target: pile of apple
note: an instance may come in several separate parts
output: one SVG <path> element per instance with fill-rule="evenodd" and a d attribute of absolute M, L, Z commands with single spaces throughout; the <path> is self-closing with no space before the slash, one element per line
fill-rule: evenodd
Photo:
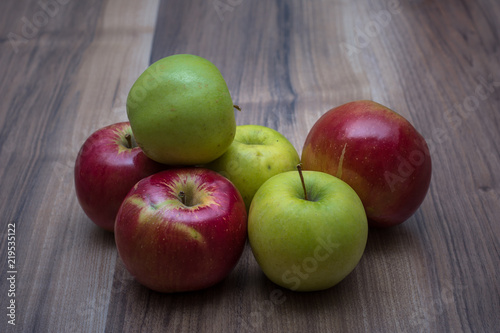
<path fill-rule="evenodd" d="M 131 88 L 127 101 L 128 122 L 117 123 L 98 130 L 87 139 L 79 151 L 75 165 L 75 187 L 79 202 L 87 216 L 98 226 L 114 233 L 118 253 L 128 271 L 143 285 L 159 292 L 177 292 L 204 289 L 222 281 L 233 270 L 242 254 L 247 238 L 255 258 L 265 275 L 276 284 L 292 290 L 309 291 L 330 288 L 346 277 L 359 263 L 366 245 L 369 227 L 390 227 L 404 222 L 418 209 L 428 191 L 431 175 L 431 159 L 425 140 L 406 119 L 386 107 L 371 101 L 355 101 L 330 110 L 317 120 L 305 140 L 301 158 L 291 143 L 275 129 L 257 125 L 236 126 L 233 103 L 225 81 L 218 69 L 206 59 L 193 55 L 181 54 L 167 57 L 155 62 L 142 73 Z"/>

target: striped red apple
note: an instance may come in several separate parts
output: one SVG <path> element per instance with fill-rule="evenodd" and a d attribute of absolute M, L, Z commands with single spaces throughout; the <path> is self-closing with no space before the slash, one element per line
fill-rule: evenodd
<path fill-rule="evenodd" d="M 115 227 L 115 239 L 118 252 L 126 267 L 139 283 L 153 290 L 161 292 L 173 292 L 192 291 L 207 288 L 223 280 L 233 270 L 241 255 L 247 238 L 247 215 L 244 202 L 238 191 L 230 181 L 216 172 L 202 168 L 180 168 L 163 171 L 143 179 L 137 183 L 124 200 L 117 215 Z"/>
<path fill-rule="evenodd" d="M 319 118 L 309 132 L 304 144 L 301 158 L 304 169 L 326 172 L 338 177 L 351 186 L 361 198 L 367 214 L 370 226 L 387 227 L 401 224 L 413 215 L 423 201 L 429 188 L 432 170 L 430 153 L 424 138 L 405 118 L 387 107 L 372 101 L 363 100 L 350 102 L 332 109 Z"/>
<path fill-rule="evenodd" d="M 99 129 L 90 135 L 81 147 L 76 159 L 74 169 L 74 178 L 76 194 L 79 202 L 86 215 L 98 226 L 108 231 L 113 231 L 116 214 L 123 200 L 132 187 L 141 179 L 159 171 L 166 169 L 165 165 L 155 162 L 147 157 L 135 142 L 129 122 L 120 122 Z"/>

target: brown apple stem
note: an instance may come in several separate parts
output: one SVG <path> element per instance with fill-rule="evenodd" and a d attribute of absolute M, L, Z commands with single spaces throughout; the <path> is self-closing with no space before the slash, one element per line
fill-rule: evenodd
<path fill-rule="evenodd" d="M 186 201 L 185 194 L 183 191 L 180 191 L 179 194 L 179 198 L 180 198 L 183 205 L 186 205 Z"/>
<path fill-rule="evenodd" d="M 132 148 L 132 138 L 130 134 L 126 134 L 125 137 L 125 138 L 127 142 L 127 148 Z"/>
<path fill-rule="evenodd" d="M 298 170 L 302 185 L 304 193 L 304 199 L 307 200 L 308 200 L 308 198 L 305 183 L 302 171 L 302 166 L 300 162 L 297 166 L 297 170 Z"/>
<path fill-rule="evenodd" d="M 233 107 L 239 111 L 242 111 L 241 107 L 237 105 L 233 105 Z"/>

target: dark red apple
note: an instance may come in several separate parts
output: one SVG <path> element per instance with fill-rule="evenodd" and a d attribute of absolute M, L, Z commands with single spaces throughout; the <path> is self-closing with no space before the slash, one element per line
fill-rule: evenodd
<path fill-rule="evenodd" d="M 241 255 L 246 241 L 247 229 L 247 215 L 244 202 L 239 192 L 229 180 L 215 172 L 204 168 L 180 168 L 160 172 L 138 182 L 128 194 L 121 206 L 116 219 L 115 230 L 115 239 L 119 255 L 130 273 L 143 285 L 153 290 L 161 292 L 175 292 L 192 291 L 207 288 L 223 280 L 233 270 Z"/>
<path fill-rule="evenodd" d="M 75 187 L 78 200 L 85 213 L 95 224 L 108 231 L 113 231 L 115 218 L 122 201 L 133 186 L 143 178 L 167 168 L 166 166 L 149 159 L 135 143 L 129 122 L 121 122 L 107 126 L 96 131 L 84 142 L 77 156 L 74 169 L 74 175 Z"/>
<path fill-rule="evenodd" d="M 350 185 L 360 197 L 364 205 L 370 226 L 379 227 L 387 227 L 400 224 L 412 216 L 422 203 L 428 190 L 431 178 L 431 159 L 428 147 L 423 137 L 404 117 L 384 106 L 370 100 L 362 100 L 348 103 L 329 110 L 313 125 L 305 141 L 301 157 L 304 169 L 326 172 L 338 177 Z"/>

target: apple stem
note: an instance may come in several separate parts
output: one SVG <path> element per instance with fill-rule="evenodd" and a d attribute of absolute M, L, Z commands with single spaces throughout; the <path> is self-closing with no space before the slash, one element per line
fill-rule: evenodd
<path fill-rule="evenodd" d="M 130 134 L 126 134 L 125 137 L 125 138 L 127 142 L 127 148 L 132 148 L 132 138 Z"/>
<path fill-rule="evenodd" d="M 186 200 L 185 193 L 182 191 L 180 191 L 179 194 L 179 198 L 180 198 L 183 205 L 186 205 Z"/>
<path fill-rule="evenodd" d="M 297 166 L 297 170 L 298 170 L 302 185 L 304 193 L 304 199 L 307 200 L 308 200 L 308 198 L 305 183 L 302 171 L 302 166 L 300 162 Z"/>
<path fill-rule="evenodd" d="M 239 111 L 242 111 L 241 107 L 237 105 L 233 105 L 233 107 Z"/>

